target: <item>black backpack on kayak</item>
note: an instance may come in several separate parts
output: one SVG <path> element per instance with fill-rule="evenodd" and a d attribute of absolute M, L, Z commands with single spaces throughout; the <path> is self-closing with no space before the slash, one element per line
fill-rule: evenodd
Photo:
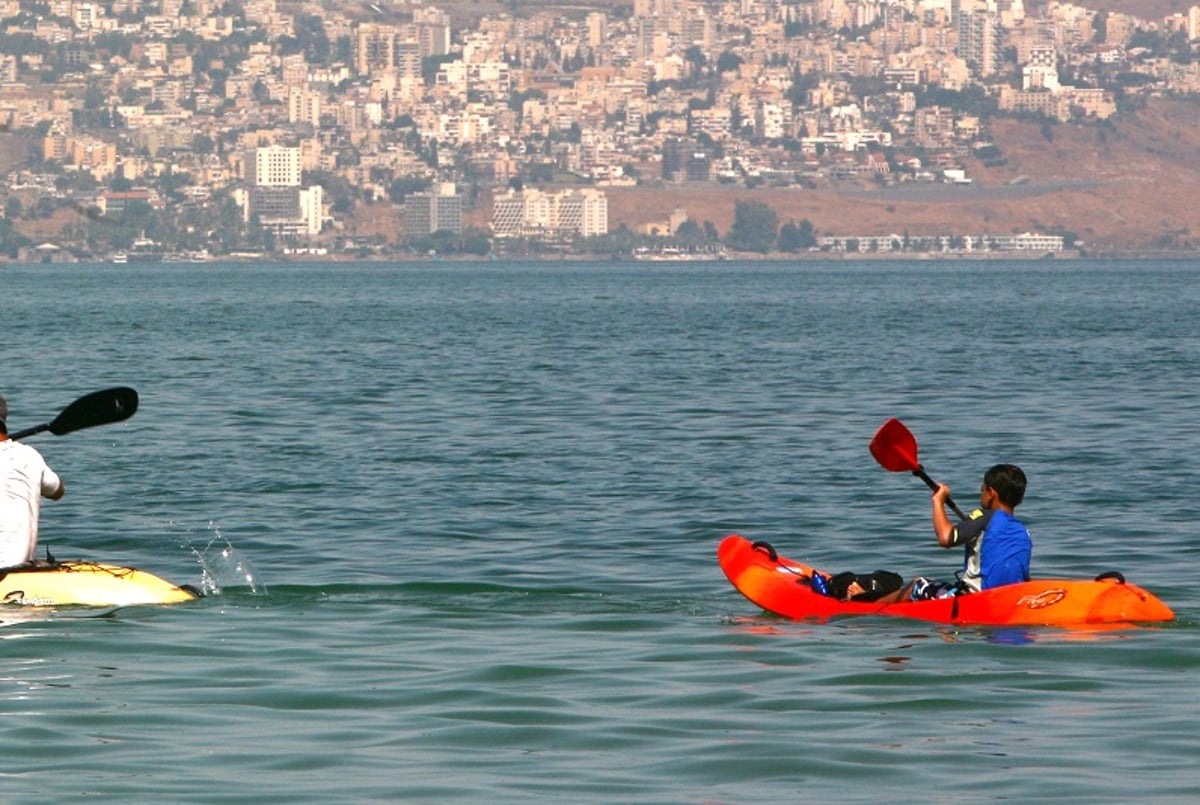
<path fill-rule="evenodd" d="M 901 588 L 904 583 L 903 576 L 889 571 L 877 570 L 870 574 L 856 574 L 852 572 L 843 572 L 830 577 L 828 583 L 829 595 L 840 600 L 849 600 L 861 602 L 871 602 Z M 849 586 L 856 581 L 864 591 L 851 597 L 846 596 Z"/>

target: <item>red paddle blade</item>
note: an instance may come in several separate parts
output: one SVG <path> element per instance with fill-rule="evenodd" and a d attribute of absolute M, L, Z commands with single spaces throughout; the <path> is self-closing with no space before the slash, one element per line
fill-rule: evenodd
<path fill-rule="evenodd" d="M 905 425 L 895 418 L 891 418 L 880 427 L 870 443 L 870 451 L 880 465 L 891 472 L 916 471 L 920 468 L 917 443 L 914 436 Z"/>

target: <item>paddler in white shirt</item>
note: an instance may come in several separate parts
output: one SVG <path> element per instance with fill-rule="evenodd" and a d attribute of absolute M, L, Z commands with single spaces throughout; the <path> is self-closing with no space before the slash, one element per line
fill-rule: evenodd
<path fill-rule="evenodd" d="M 8 568 L 26 564 L 34 560 L 38 541 L 38 523 L 42 496 L 53 501 L 62 498 L 66 489 L 61 479 L 48 465 L 40 453 L 32 447 L 9 439 L 6 423 L 8 411 L 7 401 L 0 395 L 0 568 Z"/>

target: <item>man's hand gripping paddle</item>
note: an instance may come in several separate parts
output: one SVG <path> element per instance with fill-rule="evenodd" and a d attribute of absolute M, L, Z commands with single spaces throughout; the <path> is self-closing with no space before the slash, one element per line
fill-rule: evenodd
<path fill-rule="evenodd" d="M 923 480 L 935 492 L 939 486 L 924 470 L 918 459 L 918 448 L 916 439 L 909 429 L 896 418 L 891 418 L 880 427 L 870 443 L 870 451 L 880 465 L 890 472 L 910 472 Z M 962 521 L 968 518 L 948 496 L 944 502 Z"/>
<path fill-rule="evenodd" d="M 134 389 L 126 387 L 115 387 L 86 395 L 78 399 L 65 408 L 53 421 L 10 434 L 9 439 L 18 440 L 47 430 L 55 435 L 64 435 L 78 430 L 122 421 L 132 416 L 138 408 L 138 394 Z"/>

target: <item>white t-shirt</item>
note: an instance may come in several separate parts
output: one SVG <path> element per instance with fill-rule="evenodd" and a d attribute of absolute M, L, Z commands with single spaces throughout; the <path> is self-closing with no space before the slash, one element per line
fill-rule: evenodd
<path fill-rule="evenodd" d="M 41 496 L 55 494 L 61 483 L 59 476 L 50 468 L 37 450 L 22 443 L 6 440 L 0 442 L 0 568 L 23 564 L 35 558 Z"/>

